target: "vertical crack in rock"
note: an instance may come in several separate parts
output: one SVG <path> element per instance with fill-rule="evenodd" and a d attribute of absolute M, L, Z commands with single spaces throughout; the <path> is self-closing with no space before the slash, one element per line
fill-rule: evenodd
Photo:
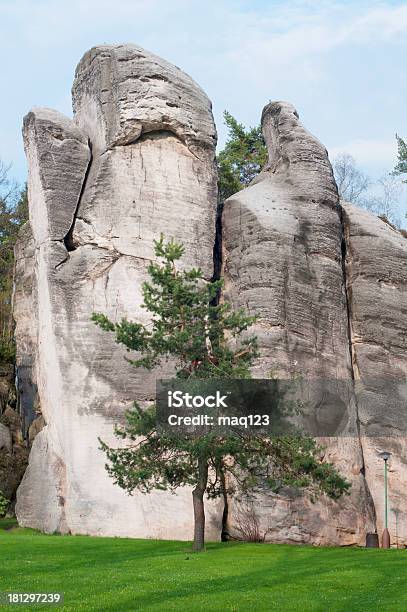
<path fill-rule="evenodd" d="M 348 277 L 346 268 L 348 255 L 349 231 L 346 220 L 346 214 L 342 206 L 339 201 L 338 209 L 341 227 L 341 249 L 342 259 L 341 259 L 345 300 L 347 317 L 348 335 L 351 374 L 353 383 L 361 377 L 357 366 L 353 342 L 352 313 L 351 301 L 352 301 L 351 289 L 348 282 Z M 373 519 L 377 532 L 377 515 L 374 500 L 369 487 L 365 476 L 366 472 L 364 452 L 360 431 L 360 424 L 358 400 L 355 392 L 356 423 L 362 462 L 361 472 L 364 482 L 366 494 L 369 500 L 373 515 Z"/>
<path fill-rule="evenodd" d="M 74 251 L 77 248 L 74 242 L 73 238 L 73 234 L 79 210 L 82 199 L 86 186 L 88 178 L 91 168 L 93 160 L 92 147 L 92 143 L 88 137 L 89 156 L 89 160 L 84 177 L 80 192 L 78 198 L 77 204 L 74 212 L 71 225 L 67 233 L 63 239 L 63 241 L 68 252 Z M 56 266 L 59 267 L 65 260 Z"/>
<path fill-rule="evenodd" d="M 147 264 L 155 259 L 153 239 L 162 233 L 185 245 L 184 265 L 200 267 L 206 280 L 212 278 L 216 199 L 216 169 L 214 165 L 216 134 L 209 98 L 189 76 L 160 58 L 131 45 L 95 47 L 84 56 L 78 67 L 73 88 L 74 122 L 49 109 L 36 109 L 25 122 L 25 143 L 29 165 L 30 211 L 37 257 L 33 273 L 39 280 L 39 304 L 30 317 L 39 319 L 35 359 L 40 373 L 39 394 L 48 425 L 35 437 L 27 473 L 19 489 L 17 511 L 20 523 L 47 531 L 178 539 L 189 538 L 190 490 L 180 490 L 176 496 L 153 493 L 147 498 L 140 493 L 126 499 L 107 474 L 96 436 L 113 441 L 113 425 L 134 401 L 144 402 L 155 396 L 156 377 L 169 378 L 173 372 L 172 364 L 164 364 L 158 371 L 138 374 L 123 358 L 125 349 L 92 323 L 91 312 L 102 312 L 119 321 L 121 317 L 148 323 L 148 314 L 141 308 L 143 283 L 148 279 Z M 218 539 L 219 518 L 218 505 L 208 504 L 208 539 Z M 56 264 L 66 257 L 71 260 L 60 276 L 54 273 Z M 19 351 L 25 339 L 20 333 Z M 76 451 L 86 447 L 86 454 Z"/>
<path fill-rule="evenodd" d="M 215 236 L 213 251 L 213 275 L 211 281 L 214 282 L 220 280 L 222 276 L 222 218 L 224 207 L 224 201 L 221 201 L 218 196 L 216 211 Z M 224 502 L 221 524 L 221 542 L 229 541 L 230 537 L 228 525 L 229 519 L 229 500 L 227 488 L 227 476 L 223 471 L 221 474 L 222 494 L 223 504 Z M 213 299 L 212 304 L 214 306 L 218 305 L 221 299 L 222 289 L 219 289 L 216 295 Z"/>
<path fill-rule="evenodd" d="M 215 237 L 213 249 L 213 275 L 210 282 L 214 282 L 220 280 L 222 276 L 222 218 L 224 206 L 224 201 L 221 201 L 218 196 L 217 200 L 215 230 Z M 222 492 L 222 497 L 224 505 L 222 514 L 221 541 L 225 542 L 230 540 L 228 525 L 229 517 L 229 501 L 227 489 L 226 475 L 223 471 L 221 474 Z M 215 306 L 219 304 L 222 291 L 220 288 L 212 301 L 212 305 Z"/>
<path fill-rule="evenodd" d="M 348 285 L 346 266 L 347 252 L 346 229 L 344 214 L 344 211 L 339 202 L 338 209 L 341 227 L 341 254 L 342 256 L 341 261 L 346 310 L 347 316 L 348 340 L 350 360 L 351 372 L 352 379 L 354 382 L 356 378 L 355 373 L 355 360 L 353 346 L 353 335 L 351 319 L 351 302 L 350 289 Z M 359 417 L 358 422 L 359 424 Z"/>
<path fill-rule="evenodd" d="M 311 506 L 305 498 L 275 496 L 272 508 L 259 501 L 256 511 L 264 528 L 272 524 L 266 539 L 276 542 L 287 541 L 345 544 L 364 544 L 366 530 L 374 530 L 371 496 L 361 469 L 363 465 L 360 437 L 356 429 L 358 414 L 347 385 L 340 385 L 342 380 L 350 383 L 348 326 L 350 318 L 344 303 L 344 259 L 338 193 L 326 149 L 300 122 L 295 108 L 287 102 L 278 101 L 266 105 L 262 114 L 262 128 L 270 159 L 264 169 L 247 188 L 225 200 L 222 222 L 223 229 L 222 270 L 226 285 L 225 298 L 236 307 L 243 307 L 260 316 L 252 328 L 257 337 L 261 356 L 252 370 L 253 378 L 267 378 L 271 370 L 281 378 L 289 378 L 298 371 L 305 381 L 310 380 L 307 414 L 318 423 L 324 423 L 323 419 L 348 412 L 346 426 L 326 443 L 326 456 L 353 485 L 349 498 L 341 500 L 336 506 L 321 498 Z M 313 381 L 334 382 L 331 389 L 321 387 Z M 231 500 L 230 517 L 239 512 Z M 301 517 L 294 522 L 293 513 Z"/>
<path fill-rule="evenodd" d="M 224 205 L 224 201 L 218 201 L 216 211 L 215 237 L 213 249 L 213 275 L 211 280 L 212 282 L 220 280 L 221 276 L 222 264 L 222 217 Z M 221 291 L 219 290 L 216 296 L 213 301 L 214 306 L 219 303 Z"/>

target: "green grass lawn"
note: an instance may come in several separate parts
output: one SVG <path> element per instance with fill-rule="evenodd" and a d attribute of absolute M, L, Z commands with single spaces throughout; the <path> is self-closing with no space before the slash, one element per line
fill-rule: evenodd
<path fill-rule="evenodd" d="M 16 527 L 9 521 L 0 521 L 0 591 L 65 592 L 64 610 L 117 611 L 135 610 L 230 611 L 268 610 L 332 611 L 407 610 L 407 550 L 388 550 L 345 548 L 318 548 L 299 546 L 235 543 L 209 543 L 206 552 L 199 554 L 190 553 L 188 544 L 181 542 L 88 537 L 84 536 L 49 536 Z M 44 606 L 14 606 L 15 610 L 34 610 Z"/>

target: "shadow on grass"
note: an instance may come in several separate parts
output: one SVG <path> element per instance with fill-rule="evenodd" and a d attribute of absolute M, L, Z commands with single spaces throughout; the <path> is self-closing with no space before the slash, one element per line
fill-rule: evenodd
<path fill-rule="evenodd" d="M 14 518 L 4 518 L 0 519 L 0 532 L 3 531 L 8 531 L 14 528 L 18 528 L 18 523 L 16 519 Z"/>
<path fill-rule="evenodd" d="M 388 558 L 381 558 L 381 563 L 377 563 L 378 557 L 369 551 L 358 551 L 348 559 L 333 554 L 331 560 L 323 549 L 313 549 L 313 555 L 305 555 L 301 563 L 290 553 L 268 559 L 268 564 L 259 570 L 230 573 L 221 577 L 190 580 L 178 586 L 173 579 L 167 588 L 159 579 L 151 592 L 120 600 L 120 604 L 103 608 L 112 612 L 118 610 L 146 610 L 154 606 L 158 609 L 189 609 L 193 610 L 191 598 L 196 600 L 200 608 L 215 609 L 217 595 L 221 596 L 222 605 L 228 605 L 237 610 L 271 610 L 276 609 L 309 611 L 344 610 L 377 610 L 382 609 L 407 610 L 407 577 L 405 569 L 406 555 L 392 556 L 393 551 L 379 551 Z"/>
<path fill-rule="evenodd" d="M 193 554 L 187 542 L 101 538 L 78 536 L 41 537 L 28 535 L 25 539 L 10 532 L 1 536 L 1 547 L 6 558 L 9 576 L 7 588 L 17 580 L 21 586 L 48 586 L 65 592 L 66 609 L 103 610 L 110 612 L 130 610 L 168 609 L 191 610 L 293 610 L 310 611 L 407 610 L 407 578 L 406 573 L 407 551 L 367 549 L 318 548 L 300 546 L 236 543 L 209 543 L 205 553 Z"/>

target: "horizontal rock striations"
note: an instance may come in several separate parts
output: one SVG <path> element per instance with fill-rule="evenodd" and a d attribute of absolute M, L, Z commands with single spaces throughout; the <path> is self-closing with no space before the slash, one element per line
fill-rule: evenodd
<path fill-rule="evenodd" d="M 24 119 L 24 139 L 29 168 L 29 206 L 33 248 L 30 262 L 24 263 L 22 249 L 17 249 L 17 286 L 21 288 L 16 300 L 18 367 L 30 362 L 45 425 L 34 439 L 28 468 L 18 494 L 17 513 L 20 523 L 48 531 L 189 539 L 192 526 L 192 511 L 189 490 L 175 496 L 158 492 L 149 496 L 129 496 L 112 482 L 104 468 L 105 458 L 99 447 L 98 436 L 112 442 L 113 426 L 135 398 L 141 402 L 153 399 L 157 373 L 138 373 L 124 360 L 125 351 L 90 320 L 92 312 L 104 312 L 115 319 L 126 317 L 145 321 L 146 313 L 141 308 L 141 285 L 147 278 L 147 266 L 153 255 L 153 240 L 162 233 L 185 243 L 185 263 L 202 267 L 207 278 L 211 278 L 216 206 L 215 132 L 210 103 L 203 91 L 182 71 L 137 46 L 95 47 L 84 56 L 77 69 L 73 90 L 74 121 L 48 109 L 35 109 Z M 24 276 L 25 265 L 33 265 L 32 289 L 36 296 L 30 315 L 27 308 L 30 289 Z"/>
<path fill-rule="evenodd" d="M 366 469 L 366 479 L 376 507 L 378 530 L 380 534 L 384 526 L 384 462 L 380 455 L 384 451 L 390 452 L 388 480 L 389 494 L 388 524 L 393 543 L 407 546 L 407 513 L 405 499 L 407 487 L 407 255 L 407 239 L 399 232 L 382 220 L 369 213 L 344 202 L 344 224 L 346 240 L 346 271 L 350 316 L 350 336 L 358 399 L 361 439 Z"/>
<path fill-rule="evenodd" d="M 216 134 L 209 100 L 196 83 L 179 69 L 136 45 L 97 46 L 86 53 L 77 67 L 73 89 L 73 121 L 50 109 L 33 109 L 24 120 L 24 141 L 29 167 L 29 218 L 16 246 L 14 309 L 16 324 L 18 401 L 24 432 L 32 445 L 29 465 L 19 489 L 16 510 L 20 524 L 52 532 L 187 539 L 192 535 L 192 505 L 188 488 L 174 496 L 163 492 L 129 497 L 107 476 L 97 437 L 113 443 L 113 426 L 135 398 L 143 404 L 154 398 L 156 376 L 171 375 L 171 364 L 153 372 L 141 373 L 125 362 L 123 349 L 89 319 L 97 310 L 116 320 L 124 317 L 147 323 L 141 291 L 153 253 L 153 240 L 162 233 L 186 245 L 182 265 L 201 267 L 207 280 L 219 271 L 218 252 L 222 252 L 221 273 L 225 281 L 221 298 L 258 316 L 252 330 L 259 338 L 260 355 L 252 372 L 258 378 L 300 376 L 309 393 L 303 411 L 320 432 L 328 422 L 334 425 L 334 437 L 321 437 L 321 458 L 333 462 L 352 485 L 351 493 L 336 503 L 322 496 L 316 503 L 287 487 L 278 494 L 257 490 L 253 509 L 234 499 L 229 502 L 229 532 L 236 536 L 244 520 L 255 520 L 268 541 L 322 544 L 364 544 L 366 533 L 383 528 L 383 449 L 393 453 L 389 462 L 390 530 L 407 545 L 405 502 L 407 364 L 406 355 L 407 240 L 375 216 L 340 202 L 326 148 L 301 125 L 295 108 L 284 102 L 269 103 L 263 111 L 262 127 L 269 154 L 268 164 L 250 186 L 224 202 L 220 238 L 215 238 L 216 190 L 215 148 Z M 219 539 L 222 520 L 222 504 L 208 504 L 208 539 Z M 15 430 L 3 418 L 0 430 L 0 452 L 11 454 L 17 441 Z"/>
<path fill-rule="evenodd" d="M 223 299 L 231 301 L 234 307 L 243 307 L 259 317 L 253 328 L 259 340 L 260 357 L 254 369 L 255 377 L 279 376 L 285 378 L 301 375 L 307 385 L 310 380 L 330 380 L 330 397 L 317 382 L 309 398 L 310 406 L 315 407 L 315 419 L 323 421 L 329 411 L 338 406 L 341 410 L 341 438 L 326 441 L 325 459 L 334 462 L 338 468 L 352 483 L 352 494 L 336 504 L 324 498 L 314 505 L 304 497 L 292 496 L 288 490 L 280 496 L 265 493 L 257 505 L 263 528 L 273 541 L 282 541 L 345 544 L 362 543 L 367 529 L 374 529 L 374 509 L 363 474 L 364 466 L 358 431 L 357 405 L 352 390 L 353 371 L 350 356 L 348 310 L 344 273 L 342 224 L 337 190 L 327 152 L 320 142 L 304 129 L 293 106 L 284 102 L 276 102 L 265 106 L 262 117 L 262 127 L 269 154 L 267 166 L 247 189 L 237 193 L 225 202 L 223 216 L 223 273 L 225 281 Z"/>

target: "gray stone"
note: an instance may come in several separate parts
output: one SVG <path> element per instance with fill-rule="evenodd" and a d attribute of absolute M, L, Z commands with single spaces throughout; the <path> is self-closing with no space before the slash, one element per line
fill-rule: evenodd
<path fill-rule="evenodd" d="M 202 267 L 206 279 L 212 278 L 216 199 L 215 132 L 210 101 L 196 83 L 175 66 L 134 45 L 95 46 L 79 62 L 73 87 L 74 120 L 48 109 L 35 109 L 24 119 L 24 138 L 29 167 L 29 219 L 17 243 L 14 301 L 19 399 L 24 431 L 32 442 L 29 465 L 19 489 L 16 509 L 20 524 L 52 532 L 187 539 L 192 536 L 191 490 L 185 487 L 175 496 L 162 492 L 130 497 L 107 476 L 97 437 L 114 444 L 113 427 L 136 398 L 143 406 L 155 397 L 155 379 L 173 373 L 170 362 L 154 372 L 138 372 L 125 361 L 126 352 L 90 320 L 92 312 L 103 312 L 115 320 L 123 317 L 148 323 L 140 292 L 153 254 L 153 241 L 162 232 L 186 245 L 182 265 Z M 270 541 L 321 544 L 364 544 L 366 533 L 383 527 L 383 462 L 378 453 L 389 451 L 390 528 L 407 545 L 405 498 L 407 364 L 406 359 L 406 238 L 373 215 L 340 203 L 328 156 L 321 143 L 304 129 L 293 106 L 277 101 L 266 106 L 261 120 L 270 158 L 265 168 L 248 188 L 231 197 L 224 205 L 222 235 L 224 289 L 222 298 L 259 316 L 252 330 L 258 336 L 261 355 L 252 372 L 257 378 L 298 376 L 309 382 L 308 415 L 318 424 L 334 421 L 337 436 L 322 440 L 321 458 L 333 462 L 352 484 L 351 494 L 336 502 L 323 496 L 316 502 L 287 488 L 278 494 L 259 490 L 254 501 L 260 532 Z M 222 503 L 207 503 L 207 539 L 219 539 Z M 236 536 L 243 505 L 236 499 L 230 500 L 230 532 Z M 10 438 L 3 433 L 4 461 L 0 481 L 10 468 Z M 26 465 L 20 442 L 22 468 Z M 13 495 L 15 482 L 6 489 Z"/>
<path fill-rule="evenodd" d="M 68 232 L 74 220 L 75 211 L 79 201 L 87 167 L 90 161 L 90 151 L 86 134 L 76 127 L 74 123 L 63 115 L 51 109 L 38 108 L 32 110 L 24 119 L 23 131 L 25 143 L 36 142 L 37 146 L 32 148 L 26 144 L 26 153 L 29 166 L 38 170 L 38 179 L 42 189 L 44 199 L 42 208 L 38 209 L 31 200 L 30 211 L 30 219 L 33 229 L 36 244 L 48 240 L 62 240 Z M 31 185 L 32 190 L 40 185 Z"/>
<path fill-rule="evenodd" d="M 184 263 L 202 267 L 207 278 L 212 275 L 212 254 L 215 230 L 216 174 L 214 159 L 216 136 L 209 99 L 187 74 L 136 46 L 95 47 L 82 58 L 77 70 L 73 91 L 74 121 L 44 109 L 33 110 L 24 121 L 24 137 L 29 167 L 30 222 L 36 254 L 33 271 L 36 299 L 31 316 L 37 336 L 35 341 L 27 340 L 26 300 L 22 291 L 15 297 L 20 365 L 30 353 L 42 416 L 46 424 L 34 438 L 28 470 L 19 489 L 16 510 L 20 524 L 43 529 L 93 534 L 190 539 L 192 532 L 191 490 L 185 489 L 175 496 L 162 492 L 130 497 L 112 482 L 105 469 L 105 456 L 99 449 L 98 437 L 114 444 L 113 427 L 136 398 L 143 404 L 154 397 L 156 377 L 172 371 L 170 364 L 157 372 L 138 372 L 124 360 L 125 350 L 90 320 L 92 312 L 103 312 L 115 320 L 126 317 L 147 322 L 145 311 L 141 309 L 141 285 L 147 278 L 147 266 L 154 256 L 152 242 L 164 233 L 167 238 L 181 239 L 185 246 Z M 219 538 L 218 512 L 208 513 L 208 534 Z M 17 273 L 17 286 L 25 285 L 21 267 Z M 23 268 L 20 249 L 16 254 Z"/>
<path fill-rule="evenodd" d="M 249 187 L 225 201 L 223 216 L 223 273 L 225 282 L 223 298 L 237 307 L 244 307 L 259 318 L 251 330 L 258 336 L 260 355 L 253 374 L 260 378 L 272 375 L 284 378 L 300 375 L 306 379 L 326 379 L 337 381 L 336 397 L 347 407 L 347 422 L 343 437 L 319 441 L 326 444 L 325 460 L 332 461 L 352 485 L 352 494 L 336 503 L 323 497 L 314 505 L 302 496 L 292 497 L 271 495 L 271 503 L 259 498 L 256 506 L 267 538 L 276 541 L 291 541 L 290 533 L 294 529 L 296 542 L 301 532 L 303 542 L 339 544 L 363 543 L 366 531 L 374 529 L 374 509 L 363 475 L 363 457 L 357 431 L 357 408 L 353 394 L 342 381 L 351 382 L 353 376 L 349 348 L 347 304 L 342 256 L 342 225 L 337 191 L 326 150 L 319 141 L 304 129 L 293 106 L 282 101 L 266 105 L 262 117 L 263 132 L 269 152 L 269 160 L 265 168 Z M 319 394 L 310 397 L 312 406 L 319 406 L 325 399 Z"/>
<path fill-rule="evenodd" d="M 125 256 L 134 256 L 148 260 L 154 257 L 153 240 L 163 231 L 183 240 L 186 248 L 185 262 L 199 264 L 208 279 L 212 276 L 213 223 L 216 194 L 216 175 L 214 165 L 214 150 L 216 143 L 216 133 L 209 99 L 196 83 L 178 68 L 143 49 L 132 45 L 97 47 L 87 52 L 77 67 L 73 91 L 75 122 L 90 136 L 93 158 L 88 180 L 79 208 L 72 238 L 75 245 L 91 243 Z"/>
<path fill-rule="evenodd" d="M 377 217 L 352 205 L 343 203 L 346 241 L 346 266 L 350 316 L 350 326 L 353 366 L 357 382 L 361 440 L 366 470 L 366 479 L 375 503 L 378 529 L 380 534 L 384 526 L 384 463 L 379 453 L 387 451 L 392 453 L 389 463 L 389 504 L 388 523 L 392 542 L 407 546 L 407 517 L 405 493 L 407 489 L 407 415 L 406 411 L 407 389 L 407 239 L 399 232 Z"/>

